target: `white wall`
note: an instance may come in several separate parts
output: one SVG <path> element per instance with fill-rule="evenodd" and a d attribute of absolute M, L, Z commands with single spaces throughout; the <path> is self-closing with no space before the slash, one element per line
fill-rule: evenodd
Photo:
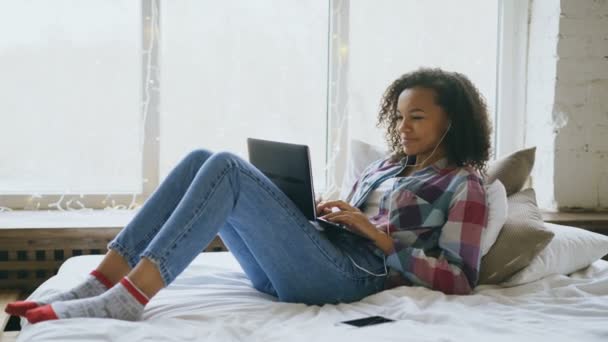
<path fill-rule="evenodd" d="M 540 206 L 546 208 L 572 209 L 576 208 L 595 209 L 608 209 L 608 0 L 535 0 L 531 3 L 528 60 L 528 74 L 526 119 L 526 146 L 537 145 L 537 161 L 533 173 L 533 183 L 537 191 Z"/>

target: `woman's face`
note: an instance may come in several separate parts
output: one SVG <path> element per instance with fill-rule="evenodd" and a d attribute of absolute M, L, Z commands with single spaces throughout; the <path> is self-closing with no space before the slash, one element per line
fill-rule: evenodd
<path fill-rule="evenodd" d="M 448 128 L 448 117 L 442 108 L 435 103 L 435 98 L 436 94 L 434 90 L 428 88 L 414 87 L 416 88 L 405 89 L 398 97 L 397 109 L 399 117 L 397 124 L 398 133 L 399 132 L 404 153 L 408 155 L 417 155 L 417 163 L 427 159 L 437 145 Z M 440 145 L 433 156 L 432 162 L 444 156 L 444 150 Z"/>

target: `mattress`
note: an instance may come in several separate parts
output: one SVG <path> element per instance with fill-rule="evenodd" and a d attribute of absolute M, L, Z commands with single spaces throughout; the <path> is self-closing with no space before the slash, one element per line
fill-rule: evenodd
<path fill-rule="evenodd" d="M 292 341 L 483 341 L 575 341 L 608 341 L 608 262 L 600 259 L 588 267 L 569 275 L 552 275 L 534 282 L 510 288 L 488 285 L 477 286 L 473 295 L 448 295 L 421 287 L 402 286 L 371 295 L 356 303 L 318 306 L 280 302 L 272 296 L 256 291 L 236 260 L 230 252 L 201 253 L 167 288 L 161 290 L 146 306 L 142 321 L 134 322 L 97 318 L 84 318 L 56 320 L 30 324 L 25 319 L 21 320 L 22 330 L 16 341 Z M 58 273 L 38 287 L 30 298 L 47 295 L 68 289 L 79 283 L 102 259 L 102 255 L 73 256 L 61 266 Z M 358 328 L 338 323 L 345 320 L 364 317 L 370 315 L 381 315 L 397 320 L 389 323 Z"/>

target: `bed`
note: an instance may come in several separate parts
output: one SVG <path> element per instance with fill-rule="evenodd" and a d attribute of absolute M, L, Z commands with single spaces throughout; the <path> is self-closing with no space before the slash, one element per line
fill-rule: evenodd
<path fill-rule="evenodd" d="M 169 286 L 158 293 L 146 306 L 142 321 L 136 322 L 94 318 L 65 319 L 29 324 L 26 319 L 21 320 L 22 330 L 16 341 L 299 341 L 370 341 L 374 340 L 425 341 L 548 341 L 608 341 L 608 261 L 599 259 L 588 266 L 569 275 L 552 275 L 524 285 L 505 288 L 495 285 L 479 285 L 474 294 L 465 296 L 447 295 L 420 287 L 397 287 L 367 297 L 356 303 L 318 306 L 278 302 L 275 298 L 255 290 L 231 252 L 211 252 L 200 254 L 186 270 Z M 57 274 L 43 283 L 30 297 L 41 296 L 68 289 L 83 280 L 86 274 L 98 264 L 103 255 L 74 256 L 61 265 Z M 363 317 L 369 315 L 382 315 L 397 320 L 389 323 L 359 328 L 337 323 L 344 320 Z"/>
<path fill-rule="evenodd" d="M 572 227 L 543 223 L 534 199 L 523 201 L 527 209 L 517 209 L 515 199 L 530 189 L 521 190 L 533 166 L 535 148 L 528 148 L 497 160 L 488 174 L 505 184 L 502 194 L 487 192 L 490 211 L 486 239 L 482 236 L 482 246 L 491 251 L 505 250 L 513 254 L 503 263 L 499 262 L 496 267 L 505 269 L 526 254 L 530 257 L 509 280 L 511 284 L 495 282 L 477 286 L 473 295 L 448 295 L 421 287 L 402 286 L 380 292 L 350 304 L 315 306 L 278 302 L 276 298 L 255 290 L 232 254 L 228 251 L 202 253 L 166 288 L 160 291 L 146 306 L 142 321 L 134 322 L 94 318 L 85 318 L 49 321 L 32 325 L 21 318 L 22 331 L 16 341 L 316 341 L 490 341 L 608 341 L 608 261 L 600 259 L 608 254 L 608 237 Z M 103 259 L 102 255 L 74 256 L 62 264 L 57 274 L 43 283 L 29 297 L 33 298 L 69 289 L 79 283 Z M 351 139 L 347 169 L 340 193 L 327 194 L 326 199 L 344 198 L 365 166 L 387 154 L 382 147 Z M 524 231 L 550 230 L 553 236 L 548 244 L 531 254 L 521 242 L 528 241 L 532 235 L 519 235 L 519 240 L 502 239 L 501 234 L 509 228 L 524 226 L 522 222 L 526 223 Z M 382 315 L 397 321 L 358 329 L 338 322 L 372 315 Z M 507 224 L 512 216 L 516 225 Z"/>

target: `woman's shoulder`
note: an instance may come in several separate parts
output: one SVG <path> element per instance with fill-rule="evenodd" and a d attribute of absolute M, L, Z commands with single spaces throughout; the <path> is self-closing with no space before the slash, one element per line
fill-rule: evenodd
<path fill-rule="evenodd" d="M 373 161 L 367 165 L 364 169 L 362 173 L 363 174 L 375 173 L 379 171 L 383 171 L 389 169 L 399 166 L 401 166 L 401 162 L 397 160 L 397 161 L 393 160 L 390 156 L 384 156 L 380 158 Z"/>
<path fill-rule="evenodd" d="M 459 166 L 451 169 L 448 174 L 450 178 L 449 184 L 446 190 L 455 193 L 466 191 L 485 192 L 484 186 L 485 180 L 482 174 L 476 169 L 470 166 Z"/>
<path fill-rule="evenodd" d="M 485 180 L 484 176 L 480 172 L 480 171 L 475 168 L 471 166 L 466 165 L 464 166 L 456 166 L 449 169 L 450 173 L 452 173 L 454 178 L 462 180 L 462 181 L 467 180 L 471 180 L 476 181 L 483 184 Z"/>

